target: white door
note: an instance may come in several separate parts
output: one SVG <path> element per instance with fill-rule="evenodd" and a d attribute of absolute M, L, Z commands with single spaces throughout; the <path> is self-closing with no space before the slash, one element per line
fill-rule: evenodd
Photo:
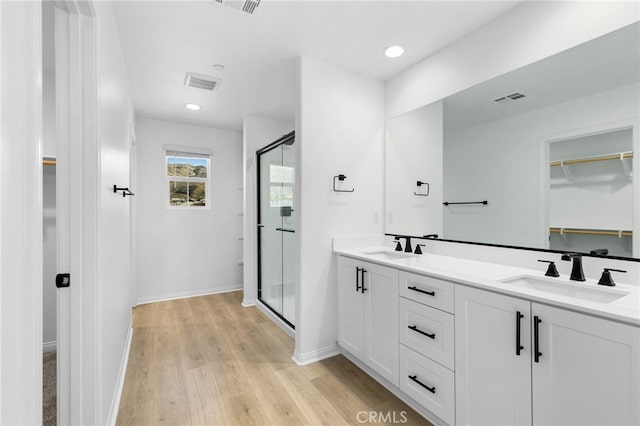
<path fill-rule="evenodd" d="M 455 357 L 456 379 L 456 423 L 460 425 L 531 425 L 531 379 L 530 302 L 464 286 L 458 285 L 455 290 Z M 517 350 L 518 340 L 518 321 L 519 325 L 519 351 Z"/>
<path fill-rule="evenodd" d="M 540 319 L 538 327 L 540 356 L 533 363 L 533 424 L 541 425 L 640 425 L 640 328 L 533 303 L 532 308 L 533 314 Z"/>
<path fill-rule="evenodd" d="M 398 270 L 368 263 L 362 263 L 364 270 L 361 272 L 364 294 L 365 328 L 364 332 L 365 346 L 365 362 L 378 373 L 398 387 L 399 369 L 398 303 Z"/>
<path fill-rule="evenodd" d="M 338 341 L 341 347 L 345 349 L 360 360 L 364 360 L 364 295 L 361 291 L 360 281 L 361 279 L 361 263 L 350 258 L 339 256 L 337 262 L 338 328 Z"/>
<path fill-rule="evenodd" d="M 97 216 L 99 179 L 95 159 L 99 158 L 95 117 L 97 109 L 95 20 L 91 0 L 71 0 L 56 3 L 55 16 L 56 131 L 57 159 L 56 199 L 58 273 L 70 273 L 70 287 L 58 289 L 57 300 L 57 424 L 84 424 L 94 422 L 96 412 L 93 408 L 97 397 L 96 375 L 87 373 L 95 370 L 98 362 L 96 337 L 97 323 L 96 307 L 98 300 L 96 295 L 97 245 Z"/>

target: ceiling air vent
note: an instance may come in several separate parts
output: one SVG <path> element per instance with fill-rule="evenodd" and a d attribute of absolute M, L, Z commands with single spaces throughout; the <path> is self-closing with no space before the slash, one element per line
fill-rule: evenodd
<path fill-rule="evenodd" d="M 184 84 L 187 86 L 205 90 L 214 91 L 220 86 L 221 80 L 217 78 L 210 76 L 188 72 L 185 77 Z"/>
<path fill-rule="evenodd" d="M 215 0 L 215 2 L 249 14 L 253 14 L 255 10 L 260 4 L 260 0 Z"/>
<path fill-rule="evenodd" d="M 511 94 L 500 97 L 493 100 L 495 102 L 500 103 L 504 103 L 517 100 L 525 97 L 527 95 L 517 92 Z"/>

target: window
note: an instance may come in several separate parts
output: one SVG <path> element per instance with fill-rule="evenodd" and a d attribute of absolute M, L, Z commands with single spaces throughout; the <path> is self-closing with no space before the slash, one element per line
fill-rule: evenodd
<path fill-rule="evenodd" d="M 180 208 L 204 208 L 208 207 L 208 200 L 210 181 L 210 155 L 205 153 L 197 152 L 188 152 L 168 149 L 164 149 L 166 153 L 165 158 L 166 181 L 168 190 L 167 195 L 168 206 Z"/>
<path fill-rule="evenodd" d="M 270 164 L 270 207 L 293 207 L 293 192 L 295 180 L 295 168 L 276 164 Z"/>

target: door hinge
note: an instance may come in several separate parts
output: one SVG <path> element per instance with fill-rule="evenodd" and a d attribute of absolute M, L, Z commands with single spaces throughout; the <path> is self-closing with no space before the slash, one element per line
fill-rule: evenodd
<path fill-rule="evenodd" d="M 70 286 L 70 274 L 68 273 L 63 273 L 61 274 L 57 274 L 56 277 L 56 287 L 59 288 L 65 288 Z"/>

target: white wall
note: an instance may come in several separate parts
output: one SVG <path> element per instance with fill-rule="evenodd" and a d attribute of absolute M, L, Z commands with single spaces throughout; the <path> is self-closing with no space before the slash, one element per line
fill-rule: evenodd
<path fill-rule="evenodd" d="M 385 164 L 386 176 L 385 188 L 386 210 L 386 232 L 399 235 L 420 235 L 435 234 L 442 235 L 443 221 L 443 102 L 439 101 L 387 121 L 386 133 L 386 160 Z M 428 188 L 424 185 L 417 187 L 417 180 L 428 183 Z M 426 194 L 428 189 L 429 196 L 421 196 L 413 194 Z"/>
<path fill-rule="evenodd" d="M 41 6 L 39 2 L 0 2 L 0 102 L 0 378 L 0 425 L 33 425 L 42 423 L 42 267 L 42 165 L 41 160 L 42 110 L 42 95 Z"/>
<path fill-rule="evenodd" d="M 57 244 L 56 211 L 56 171 L 55 166 L 44 166 L 43 169 L 43 339 L 43 347 L 44 351 L 56 350 L 57 304 L 57 289 L 55 285 L 55 280 L 57 269 L 57 258 L 56 256 Z"/>
<path fill-rule="evenodd" d="M 57 268 L 56 192 L 56 166 L 43 166 L 43 274 L 43 343 L 45 351 L 55 350 L 56 339 L 57 309 L 55 279 Z M 56 157 L 55 98 L 55 74 L 52 70 L 43 69 L 43 113 L 42 146 L 43 157 Z"/>
<path fill-rule="evenodd" d="M 242 241 L 238 239 L 242 234 L 242 139 L 238 132 L 138 117 L 136 121 L 137 173 L 136 203 L 137 217 L 136 253 L 137 261 L 137 299 L 141 302 L 223 291 L 242 288 L 241 277 L 242 266 L 237 263 L 242 257 Z M 212 149 L 211 170 L 210 208 L 199 210 L 170 209 L 166 207 L 165 145 Z"/>
<path fill-rule="evenodd" d="M 294 123 L 253 116 L 246 116 L 243 125 L 243 185 L 244 190 L 243 209 L 243 283 L 244 292 L 243 305 L 248 306 L 255 304 L 257 296 L 257 212 L 256 185 L 257 181 L 256 170 L 256 151 L 261 148 L 273 142 L 294 129 Z"/>
<path fill-rule="evenodd" d="M 92 334 L 96 334 L 97 344 L 97 366 L 92 366 L 97 378 L 97 402 L 95 420 L 101 424 L 107 423 L 109 414 L 113 415 L 114 405 L 117 394 L 117 382 L 130 328 L 131 314 L 130 288 L 133 282 L 130 272 L 130 198 L 125 198 L 113 193 L 112 185 L 129 186 L 129 161 L 130 139 L 129 130 L 133 120 L 133 113 L 129 90 L 129 84 L 111 4 L 106 2 L 93 2 L 96 18 L 98 85 L 97 137 L 99 146 L 99 166 L 97 250 L 98 257 L 97 270 L 97 298 L 98 330 L 86 329 L 85 344 L 89 344 Z M 82 373 L 88 375 L 91 370 Z"/>
<path fill-rule="evenodd" d="M 386 82 L 385 93 L 386 117 L 390 118 L 441 99 L 479 83 L 552 55 L 632 23 L 640 19 L 640 7 L 637 2 L 613 1 L 573 2 L 569 1 L 535 2 L 527 1 L 503 14 L 484 26 L 422 61 Z"/>
<path fill-rule="evenodd" d="M 458 240 L 477 241 L 531 247 L 546 247 L 546 234 L 540 225 L 546 223 L 544 202 L 540 199 L 541 163 L 546 155 L 544 141 L 571 132 L 588 133 L 595 127 L 624 120 L 637 120 L 640 107 L 638 95 L 640 87 L 636 84 L 607 91 L 500 120 L 456 131 L 445 133 L 444 156 L 444 189 L 445 199 L 456 200 L 489 200 L 488 206 L 449 206 L 444 211 L 444 238 Z M 607 212 L 595 208 L 580 213 L 583 219 L 590 217 L 597 212 L 606 216 Z M 629 224 L 632 228 L 632 203 L 629 198 L 627 215 Z M 582 227 L 578 222 L 572 227 Z"/>
<path fill-rule="evenodd" d="M 42 153 L 43 157 L 56 157 L 56 127 L 55 104 L 56 100 L 55 95 L 55 71 L 45 69 L 43 72 L 43 124 L 42 147 Z"/>
<path fill-rule="evenodd" d="M 309 362 L 332 353 L 336 350 L 337 331 L 336 318 L 336 267 L 332 254 L 331 237 L 337 235 L 382 234 L 383 186 L 384 88 L 382 82 L 304 56 L 298 62 L 299 95 L 296 119 L 296 133 L 299 171 L 296 197 L 298 201 L 299 265 L 296 294 L 297 298 L 296 338 L 294 359 L 300 363 Z M 340 173 L 345 174 L 344 188 L 356 188 L 354 193 L 332 193 L 332 178 Z M 378 223 L 373 223 L 374 212 L 378 217 Z"/>

